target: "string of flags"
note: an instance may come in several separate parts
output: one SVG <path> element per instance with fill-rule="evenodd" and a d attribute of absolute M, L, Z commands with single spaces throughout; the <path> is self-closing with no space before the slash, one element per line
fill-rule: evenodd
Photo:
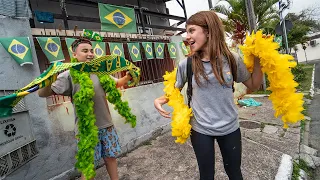
<path fill-rule="evenodd" d="M 125 44 L 127 44 L 128 49 L 128 53 L 130 57 L 133 62 L 140 61 L 142 60 L 142 53 L 146 59 L 164 59 L 165 48 L 167 48 L 170 58 L 177 58 L 177 47 L 175 43 L 149 42 L 129 42 Z M 16 62 L 22 66 L 25 64 L 32 64 L 32 55 L 29 37 L 12 37 L 10 38 L 0 38 L 0 42 L 4 48 L 11 56 Z M 61 41 L 59 37 L 35 37 L 45 55 L 51 64 L 56 61 L 64 61 L 65 59 L 62 49 Z M 97 41 L 91 41 L 95 57 L 100 57 L 106 55 L 106 44 L 109 44 L 110 54 L 120 56 L 125 58 L 124 43 L 107 42 Z M 66 45 L 68 50 L 69 57 L 73 57 L 72 53 L 73 51 L 71 45 L 76 39 L 74 38 L 65 38 Z M 180 48 L 179 48 L 186 57 L 190 51 L 184 42 L 180 42 Z M 91 36 L 91 40 L 95 32 L 90 31 L 86 31 L 86 37 Z M 145 52 L 141 52 L 142 49 Z"/>

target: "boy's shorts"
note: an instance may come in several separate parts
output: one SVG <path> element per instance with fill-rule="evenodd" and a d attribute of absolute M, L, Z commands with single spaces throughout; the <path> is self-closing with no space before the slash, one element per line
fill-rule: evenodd
<path fill-rule="evenodd" d="M 119 143 L 119 139 L 115 129 L 114 126 L 113 126 L 102 129 L 99 129 L 98 136 L 99 141 L 96 147 L 95 148 L 95 153 L 94 157 L 96 166 L 102 158 L 104 158 L 108 157 L 109 158 L 113 158 L 117 157 L 120 153 L 121 152 L 121 148 Z"/>

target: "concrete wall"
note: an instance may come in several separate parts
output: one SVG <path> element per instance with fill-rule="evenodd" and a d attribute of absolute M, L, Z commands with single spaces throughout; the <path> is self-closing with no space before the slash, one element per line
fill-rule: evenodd
<path fill-rule="evenodd" d="M 311 62 L 316 60 L 320 60 L 320 38 L 314 40 L 316 40 L 316 46 L 307 45 L 305 52 L 304 51 L 301 45 L 302 44 L 295 45 L 298 47 L 297 56 L 298 62 L 306 62 L 306 59 L 309 63 L 311 60 Z M 310 42 L 311 41 L 307 42 L 310 43 Z M 306 58 L 307 56 L 307 60 Z"/>
<path fill-rule="evenodd" d="M 46 100 L 38 97 L 36 93 L 29 95 L 24 99 L 30 116 L 33 134 L 35 135 L 37 146 L 40 152 L 38 156 L 11 174 L 6 179 L 20 180 L 25 179 L 48 179 L 45 177 L 49 177 L 64 171 L 65 167 L 72 166 L 71 158 L 72 156 L 65 153 L 70 147 L 70 142 L 74 141 L 62 136 L 64 138 L 58 137 L 55 131 L 61 128 L 58 124 L 56 124 L 49 119 L 46 107 Z M 40 74 L 38 64 L 37 58 L 34 47 L 34 42 L 32 41 L 31 32 L 28 19 L 16 19 L 1 17 L 0 22 L 0 37 L 9 37 L 26 36 L 30 37 L 31 47 L 33 55 L 33 65 L 27 65 L 20 67 L 0 45 L 0 90 L 16 90 L 21 88 L 30 82 Z M 64 163 L 61 163 L 61 159 L 63 159 Z"/>
<path fill-rule="evenodd" d="M 99 18 L 99 11 L 96 5 L 86 5 L 80 2 L 76 3 L 73 1 L 67 2 L 66 7 L 68 15 L 72 16 L 89 17 Z M 61 11 L 59 1 L 40 0 L 30 0 L 31 5 L 31 9 L 33 10 L 56 13 L 57 14 L 61 14 Z M 82 29 L 89 29 L 97 31 L 101 29 L 100 23 L 89 22 L 77 21 L 73 21 L 69 20 L 68 23 L 71 30 L 77 25 L 78 26 L 78 30 L 82 31 Z M 142 1 L 140 6 L 148 8 L 151 11 L 163 13 L 166 13 L 166 8 L 165 3 L 161 2 L 150 1 L 150 2 L 146 1 Z M 39 23 L 35 18 L 35 28 L 42 28 L 44 27 L 48 29 L 53 29 L 58 28 L 59 24 L 64 28 L 63 20 L 59 19 L 55 19 L 55 22 L 51 24 L 48 23 L 44 24 Z M 112 4 L 122 6 L 127 5 L 125 4 L 132 5 L 138 5 L 137 0 L 103 0 L 99 3 Z M 152 25 L 169 25 L 169 20 L 156 17 L 151 17 Z M 154 29 L 154 34 L 158 34 L 162 31 Z"/>

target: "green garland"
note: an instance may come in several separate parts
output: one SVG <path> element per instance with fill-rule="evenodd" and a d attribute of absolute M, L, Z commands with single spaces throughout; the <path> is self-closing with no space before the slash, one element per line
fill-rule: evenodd
<path fill-rule="evenodd" d="M 93 107 L 94 103 L 92 100 L 95 93 L 93 84 L 89 73 L 80 72 L 71 68 L 70 73 L 74 84 L 80 84 L 80 90 L 73 95 L 73 101 L 78 119 L 78 133 L 77 138 L 79 139 L 78 146 L 78 151 L 76 157 L 77 161 L 76 166 L 84 175 L 88 179 L 95 177 L 94 159 L 95 147 L 98 142 L 98 129 L 95 125 L 96 120 Z M 121 97 L 121 93 L 116 87 L 115 81 L 111 79 L 108 75 L 100 75 L 99 77 L 100 83 L 104 90 L 108 95 L 106 98 L 109 102 L 115 105 L 115 109 L 118 110 L 119 114 L 126 119 L 126 123 L 130 122 L 132 127 L 136 127 L 136 116 L 132 114 L 127 102 L 122 102 Z M 70 62 L 77 62 L 77 60 L 73 58 Z"/>
<path fill-rule="evenodd" d="M 131 110 L 129 106 L 127 101 L 123 102 L 121 99 L 121 92 L 116 88 L 116 82 L 108 76 L 99 75 L 100 84 L 101 84 L 105 92 L 109 93 L 108 94 L 106 98 L 110 103 L 114 104 L 115 108 L 115 110 L 117 110 L 120 115 L 126 119 L 125 123 L 131 123 L 132 128 L 136 126 L 136 116 L 131 113 Z"/>

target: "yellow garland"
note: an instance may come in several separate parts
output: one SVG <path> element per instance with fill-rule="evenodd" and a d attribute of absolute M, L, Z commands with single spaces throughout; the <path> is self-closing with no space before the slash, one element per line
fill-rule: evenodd
<path fill-rule="evenodd" d="M 263 73 L 267 73 L 270 83 L 270 87 L 267 89 L 272 91 L 269 98 L 272 101 L 275 112 L 275 117 L 282 116 L 282 120 L 284 124 L 284 128 L 288 128 L 288 123 L 295 123 L 304 119 L 304 115 L 300 112 L 304 111 L 303 104 L 303 93 L 296 93 L 295 87 L 297 87 L 298 83 L 294 81 L 294 77 L 290 69 L 296 66 L 296 62 L 292 61 L 293 57 L 286 54 L 281 54 L 276 50 L 280 47 L 277 43 L 273 42 L 273 36 L 269 37 L 265 37 L 262 33 L 262 31 L 258 31 L 255 35 L 253 32 L 251 36 L 247 35 L 245 45 L 240 47 L 244 55 L 244 62 L 251 73 L 253 71 L 254 61 L 254 56 L 259 57 Z M 174 142 L 184 144 L 189 137 L 191 131 L 190 118 L 192 115 L 192 109 L 185 105 L 183 97 L 179 89 L 175 87 L 177 68 L 171 73 L 166 72 L 164 76 L 164 84 L 165 86 L 164 91 L 169 99 L 168 105 L 173 108 L 171 126 L 172 124 L 172 135 L 178 139 Z"/>
<path fill-rule="evenodd" d="M 246 40 L 244 45 L 240 47 L 244 55 L 244 62 L 250 72 L 252 72 L 254 63 L 254 56 L 260 57 L 260 63 L 262 67 L 262 71 L 268 75 L 268 79 L 270 82 L 270 87 L 267 89 L 272 91 L 269 98 L 272 101 L 275 112 L 275 117 L 283 116 L 281 118 L 284 124 L 284 128 L 288 128 L 288 123 L 296 123 L 299 121 L 304 119 L 304 116 L 301 112 L 304 110 L 303 105 L 303 93 L 296 93 L 296 88 L 298 85 L 298 83 L 294 81 L 294 76 L 290 69 L 296 66 L 296 62 L 291 60 L 295 59 L 290 55 L 284 54 L 280 54 L 277 50 L 279 47 L 278 43 L 273 42 L 273 36 L 269 37 L 265 37 L 262 32 L 263 31 L 258 31 L 255 35 L 253 32 L 251 36 L 247 35 Z"/>
<path fill-rule="evenodd" d="M 176 137 L 178 139 L 174 142 L 184 144 L 188 138 L 189 138 L 191 130 L 191 126 L 189 122 L 192 115 L 192 109 L 185 105 L 183 96 L 178 88 L 175 88 L 176 76 L 177 71 L 176 67 L 174 71 L 170 73 L 166 72 L 166 75 L 163 76 L 165 81 L 164 80 L 164 84 L 165 86 L 164 91 L 169 99 L 168 105 L 172 107 L 173 109 L 172 116 L 172 120 L 171 124 L 172 128 L 172 136 Z"/>

